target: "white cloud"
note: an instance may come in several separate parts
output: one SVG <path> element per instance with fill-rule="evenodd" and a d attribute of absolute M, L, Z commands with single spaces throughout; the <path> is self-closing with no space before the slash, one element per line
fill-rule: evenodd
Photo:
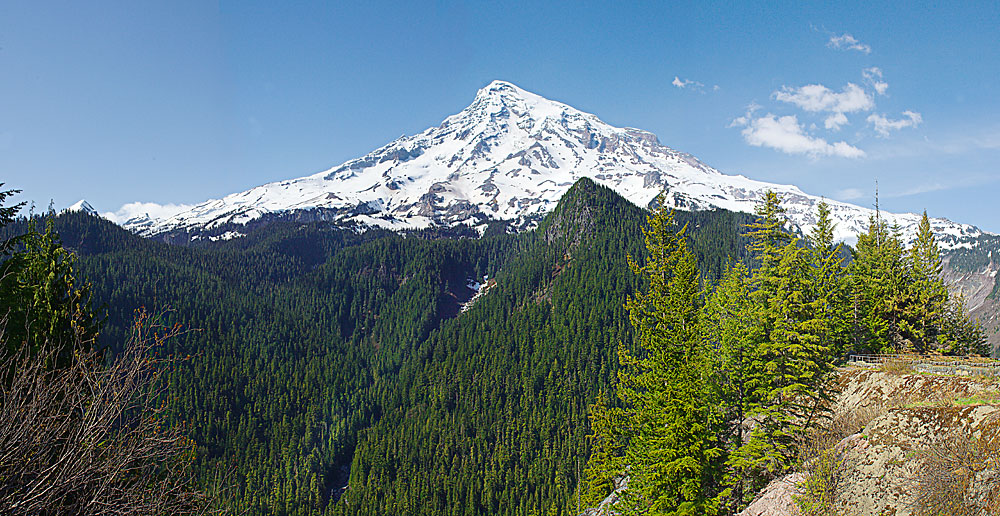
<path fill-rule="evenodd" d="M 844 125 L 848 124 L 848 120 L 846 116 L 841 112 L 836 112 L 825 119 L 824 124 L 825 128 L 829 130 L 837 131 Z"/>
<path fill-rule="evenodd" d="M 867 118 L 867 122 L 873 125 L 876 132 L 882 137 L 888 137 L 892 130 L 899 130 L 908 127 L 915 127 L 923 122 L 921 114 L 916 112 L 907 110 L 903 112 L 904 118 L 896 120 L 892 120 L 883 115 L 877 114 L 872 114 Z"/>
<path fill-rule="evenodd" d="M 1000 179 L 993 174 L 973 174 L 962 177 L 948 177 L 946 182 L 934 180 L 926 180 L 920 183 L 916 183 L 896 192 L 890 192 L 884 195 L 890 198 L 904 197 L 933 192 L 966 188 L 980 187 L 997 183 Z"/>
<path fill-rule="evenodd" d="M 938 182 L 926 183 L 913 186 L 898 192 L 886 194 L 886 197 L 893 198 L 904 197 L 957 188 L 960 185 L 948 185 Z"/>
<path fill-rule="evenodd" d="M 121 224 L 133 218 L 147 216 L 153 219 L 160 219 L 167 218 L 190 209 L 194 205 L 174 204 L 161 205 L 156 203 L 140 202 L 134 202 L 123 205 L 117 212 L 107 212 L 101 215 L 105 218 L 117 224 Z"/>
<path fill-rule="evenodd" d="M 869 67 L 871 68 L 864 69 L 862 73 L 867 82 L 872 86 L 879 95 L 884 95 L 888 87 L 888 83 L 883 81 L 882 71 L 877 67 Z"/>
<path fill-rule="evenodd" d="M 846 33 L 840 35 L 832 35 L 826 45 L 831 48 L 845 50 L 855 50 L 867 54 L 871 54 L 871 48 L 869 45 L 862 43 L 850 34 Z"/>
<path fill-rule="evenodd" d="M 875 107 L 873 97 L 861 87 L 849 82 L 840 93 L 834 92 L 822 84 L 811 84 L 796 88 L 783 87 L 781 91 L 774 92 L 773 97 L 777 100 L 797 105 L 804 110 L 813 112 L 826 111 L 837 113 L 868 111 Z"/>
<path fill-rule="evenodd" d="M 828 156 L 835 156 L 853 158 L 859 158 L 865 155 L 864 151 L 843 141 L 830 143 L 824 139 L 806 134 L 795 115 L 777 117 L 770 113 L 765 116 L 753 119 L 751 111 L 746 116 L 735 119 L 730 126 L 744 126 L 742 134 L 746 142 L 753 146 L 772 148 L 788 154 L 804 154 L 811 157 Z"/>
<path fill-rule="evenodd" d="M 671 83 L 678 88 L 683 89 L 690 89 L 690 90 L 704 93 L 704 84 L 700 82 L 688 79 L 683 80 L 676 76 Z"/>
<path fill-rule="evenodd" d="M 735 118 L 728 126 L 729 128 L 736 127 L 743 127 L 748 125 L 753 118 L 754 113 L 760 109 L 761 109 L 761 106 L 755 102 L 751 102 L 747 107 L 746 115 Z"/>
<path fill-rule="evenodd" d="M 865 196 L 864 192 L 859 189 L 855 188 L 847 188 L 837 192 L 836 197 L 840 200 L 847 201 L 856 200 Z"/>

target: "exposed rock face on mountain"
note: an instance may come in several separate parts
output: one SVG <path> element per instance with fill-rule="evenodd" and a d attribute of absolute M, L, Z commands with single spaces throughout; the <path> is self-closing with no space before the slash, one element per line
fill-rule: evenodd
<path fill-rule="evenodd" d="M 311 176 L 272 183 L 203 203 L 168 218 L 135 217 L 122 225 L 144 236 L 203 232 L 257 220 L 268 215 L 298 213 L 300 218 L 332 220 L 393 229 L 415 229 L 469 224 L 482 230 L 488 220 L 515 220 L 518 227 L 530 227 L 537 216 L 549 212 L 577 178 L 588 177 L 609 187 L 639 206 L 647 206 L 662 192 L 668 204 L 682 210 L 723 209 L 751 213 L 763 193 L 769 189 L 782 193 L 791 221 L 803 229 L 813 224 L 819 197 L 808 195 L 794 186 L 763 183 L 740 176 L 723 174 L 692 156 L 662 145 L 654 134 L 637 129 L 613 127 L 592 115 L 530 93 L 506 82 L 495 81 L 479 91 L 470 106 L 419 134 L 400 138 L 368 154 Z M 829 200 L 837 228 L 836 238 L 850 240 L 866 228 L 873 210 Z M 932 225 L 944 248 L 965 245 L 983 232 L 972 226 L 934 218 Z M 913 214 L 884 215 L 901 225 L 905 237 L 914 233 L 919 217 Z"/>
<path fill-rule="evenodd" d="M 944 278 L 952 292 L 963 295 L 969 315 L 978 320 L 985 330 L 994 356 L 1000 356 L 1000 275 L 1000 236 L 985 234 L 976 240 L 974 245 L 952 249 L 943 254 Z"/>
<path fill-rule="evenodd" d="M 802 495 L 801 483 L 805 481 L 807 476 L 799 471 L 784 476 L 771 482 L 767 486 L 747 508 L 740 512 L 737 516 L 801 516 L 801 512 L 796 502 L 796 498 Z"/>

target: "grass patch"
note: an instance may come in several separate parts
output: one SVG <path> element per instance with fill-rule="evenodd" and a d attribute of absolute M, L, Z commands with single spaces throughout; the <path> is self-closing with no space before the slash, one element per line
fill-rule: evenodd
<path fill-rule="evenodd" d="M 1000 405 L 1000 391 L 984 391 L 970 397 L 960 398 L 955 400 L 955 406 L 986 405 Z"/>
<path fill-rule="evenodd" d="M 891 360 L 883 363 L 880 368 L 883 372 L 898 375 L 903 375 L 915 373 L 914 365 L 911 361 L 901 360 Z"/>
<path fill-rule="evenodd" d="M 968 397 L 957 397 L 945 395 L 935 400 L 928 400 L 912 402 L 903 405 L 903 408 L 909 409 L 914 408 L 941 408 L 982 405 L 1000 405 L 1000 391 L 991 390 L 987 390 Z"/>

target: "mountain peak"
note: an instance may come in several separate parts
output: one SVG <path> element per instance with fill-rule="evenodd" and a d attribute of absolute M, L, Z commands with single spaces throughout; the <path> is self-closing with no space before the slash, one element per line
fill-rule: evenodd
<path fill-rule="evenodd" d="M 477 92 L 477 96 L 492 96 L 504 94 L 512 94 L 516 95 L 521 93 L 525 93 L 525 91 L 510 82 L 501 80 L 493 80 L 486 86 L 482 88 Z"/>
<path fill-rule="evenodd" d="M 397 230 L 468 225 L 484 231 L 490 220 L 514 220 L 520 228 L 532 227 L 543 215 L 554 210 L 561 197 L 582 177 L 611 189 L 638 206 L 645 207 L 662 192 L 669 207 L 685 210 L 723 209 L 751 213 L 767 189 L 783 195 L 790 220 L 804 230 L 814 224 L 819 197 L 807 195 L 794 186 L 769 184 L 739 176 L 722 174 L 692 156 L 662 145 L 651 132 L 608 125 L 596 116 L 527 91 L 507 81 L 496 80 L 479 90 L 469 107 L 418 134 L 400 138 L 361 157 L 310 176 L 267 184 L 163 216 L 126 222 L 124 226 L 146 236 L 228 231 L 268 215 L 288 215 L 304 220 L 322 219 Z M 867 228 L 870 209 L 829 200 L 837 227 L 837 240 L 851 240 Z M 974 227 L 937 219 L 932 224 L 944 247 L 958 245 L 982 233 Z M 906 238 L 913 236 L 920 216 L 906 214 L 886 217 L 902 225 Z"/>
<path fill-rule="evenodd" d="M 82 199 L 80 200 L 64 210 L 64 211 L 69 212 L 82 212 L 93 215 L 99 215 L 97 211 L 91 205 L 88 201 Z"/>
<path fill-rule="evenodd" d="M 576 112 L 573 108 L 532 93 L 506 81 L 495 80 L 478 91 L 474 100 L 467 108 L 458 114 L 448 118 L 445 122 L 452 121 L 476 119 L 485 115 L 494 118 L 529 118 L 541 120 L 547 118 L 558 118 L 571 111 Z"/>

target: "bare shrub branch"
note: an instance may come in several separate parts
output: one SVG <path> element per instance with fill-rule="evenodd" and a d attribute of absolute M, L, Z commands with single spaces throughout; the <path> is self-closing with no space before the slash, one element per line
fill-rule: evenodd
<path fill-rule="evenodd" d="M 166 340 L 179 335 L 179 327 L 162 327 L 158 319 L 139 309 L 124 351 L 109 367 L 103 367 L 95 353 L 82 346 L 75 346 L 70 366 L 56 369 L 49 367 L 60 345 L 45 345 L 39 353 L 28 352 L 27 346 L 4 362 L 8 372 L 0 394 L 0 513 L 13 515 L 60 514 L 114 515 L 123 514 L 195 514 L 207 512 L 208 498 L 192 487 L 193 445 L 176 429 L 164 425 L 165 397 L 157 379 L 170 360 L 156 357 L 155 352 Z M 0 341 L 5 340 L 0 326 Z"/>
<path fill-rule="evenodd" d="M 961 432 L 939 444 L 928 447 L 919 454 L 923 464 L 917 483 L 917 516 L 977 516 L 994 515 L 1000 513 L 1000 418 L 995 417 L 983 425 L 981 435 L 977 437 L 966 432 Z"/>

